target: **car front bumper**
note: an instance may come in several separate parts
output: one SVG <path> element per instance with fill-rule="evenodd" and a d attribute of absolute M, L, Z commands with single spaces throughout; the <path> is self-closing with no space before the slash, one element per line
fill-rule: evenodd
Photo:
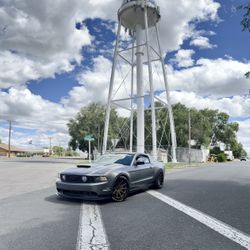
<path fill-rule="evenodd" d="M 107 199 L 110 195 L 111 197 L 112 189 L 110 186 L 109 182 L 91 183 L 73 183 L 63 182 L 59 179 L 57 179 L 56 184 L 57 194 L 61 197 L 78 199 L 89 200 L 100 200 Z"/>

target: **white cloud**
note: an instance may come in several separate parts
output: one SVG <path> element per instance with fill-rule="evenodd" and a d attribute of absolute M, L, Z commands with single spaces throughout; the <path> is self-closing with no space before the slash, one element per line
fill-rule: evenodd
<path fill-rule="evenodd" d="M 17 124 L 22 125 L 23 128 L 38 129 L 42 131 L 50 130 L 51 131 L 62 131 L 66 132 L 66 128 L 65 123 L 72 115 L 65 110 L 62 105 L 51 102 L 44 99 L 40 96 L 32 94 L 28 89 L 22 89 L 20 90 L 11 88 L 8 92 L 0 92 L 0 107 L 1 119 L 11 120 Z"/>
<path fill-rule="evenodd" d="M 75 29 L 75 22 L 84 20 L 89 17 L 94 18 L 96 17 L 117 20 L 116 13 L 122 2 L 115 0 L 108 0 L 104 1 L 96 0 L 74 0 L 68 1 L 64 0 L 58 1 L 42 0 L 44 1 L 28 0 L 24 1 L 10 0 L 8 1 L 2 1 L 0 16 L 0 52 L 1 56 L 0 65 L 1 69 L 4 68 L 4 73 L 0 73 L 0 88 L 16 87 L 19 85 L 24 85 L 27 81 L 41 79 L 49 77 L 54 77 L 56 73 L 67 72 L 71 71 L 76 63 L 80 63 L 82 58 L 81 51 L 82 47 L 91 43 L 91 38 L 85 26 L 80 30 Z M 159 0 L 158 2 L 161 8 L 162 20 L 160 29 L 162 36 L 164 50 L 176 50 L 183 42 L 183 40 L 191 36 L 193 26 L 192 21 L 211 20 L 216 21 L 217 17 L 217 11 L 220 5 L 212 0 L 199 0 L 194 6 L 193 1 L 185 1 L 181 0 L 171 1 Z"/>
<path fill-rule="evenodd" d="M 211 49 L 217 47 L 216 45 L 210 44 L 209 40 L 208 38 L 203 36 L 201 36 L 194 38 L 190 43 L 190 45 L 196 46 L 202 49 Z"/>
<path fill-rule="evenodd" d="M 244 74 L 249 70 L 250 66 L 250 62 L 243 63 L 236 60 L 230 59 L 223 59 L 219 58 L 214 60 L 208 59 L 202 59 L 198 60 L 195 66 L 191 68 L 185 69 L 179 71 L 175 71 L 169 67 L 168 73 L 170 86 L 172 90 L 176 90 L 189 91 L 194 92 L 202 96 L 208 96 L 213 95 L 217 97 L 224 97 L 238 95 L 243 95 L 247 93 L 249 89 L 249 81 L 245 78 Z"/>
<path fill-rule="evenodd" d="M 77 114 L 77 110 L 70 108 L 64 108 L 62 104 L 58 104 L 48 101 L 37 95 L 32 94 L 28 89 L 16 89 L 12 88 L 7 92 L 0 92 L 0 109 L 1 119 L 6 120 L 11 120 L 13 129 L 12 136 L 12 144 L 25 148 L 41 148 L 48 145 L 50 136 L 52 139 L 53 145 L 60 145 L 65 147 L 68 145 L 69 137 L 66 123 Z M 0 132 L 0 139 L 7 144 L 8 140 L 7 136 L 8 134 L 7 129 L 1 127 Z M 29 140 L 32 139 L 33 145 L 29 145 Z"/>
<path fill-rule="evenodd" d="M 76 0 L 68 1 L 63 0 L 50 2 L 49 0 L 39 1 L 33 0 L 21 1 L 11 0 L 9 1 L 2 1 L 0 16 L 0 32 L 1 36 L 0 43 L 0 67 L 5 70 L 0 72 L 0 88 L 4 88 L 15 87 L 26 84 L 28 80 L 35 80 L 42 78 L 53 77 L 55 73 L 68 72 L 72 70 L 75 64 L 79 64 L 82 60 L 81 49 L 82 47 L 91 43 L 91 38 L 86 27 L 82 27 L 80 30 L 75 28 L 75 22 L 83 20 L 88 17 L 107 17 L 105 11 L 107 10 L 106 1 L 99 2 L 95 1 L 80 1 Z M 110 12 L 113 6 L 117 6 L 117 3 L 113 3 L 112 7 L 109 7 Z M 112 17 L 112 15 L 107 16 Z"/>
<path fill-rule="evenodd" d="M 0 65 L 1 69 L 0 74 L 0 88 L 18 87 L 22 87 L 28 81 L 32 79 L 36 79 L 49 77 L 54 76 L 55 72 L 59 73 L 65 71 L 67 72 L 72 70 L 73 66 L 67 59 L 58 57 L 57 59 L 49 61 L 45 63 L 37 61 L 32 60 L 26 57 L 8 51 L 0 52 Z"/>
<path fill-rule="evenodd" d="M 15 121 L 15 124 L 23 128 L 39 130 L 39 134 L 58 133 L 62 133 L 67 139 L 67 128 L 66 124 L 70 118 L 74 117 L 81 107 L 88 105 L 91 102 L 100 102 L 105 103 L 107 99 L 111 68 L 111 62 L 105 58 L 100 56 L 95 58 L 93 68 L 85 71 L 78 75 L 79 86 L 75 86 L 69 93 L 68 97 L 62 99 L 60 103 L 55 103 L 45 100 L 40 96 L 32 94 L 28 89 L 11 89 L 7 92 L 0 92 L 0 110 L 1 118 Z M 248 82 L 243 75 L 249 65 L 230 59 L 221 59 L 215 60 L 201 59 L 195 67 L 178 71 L 174 71 L 170 68 L 168 76 L 172 91 L 172 99 L 173 103 L 181 102 L 189 107 L 218 109 L 228 113 L 232 116 L 241 116 L 248 115 L 248 108 L 250 104 L 247 96 L 242 95 L 248 93 Z M 116 72 L 116 79 L 114 87 L 114 93 L 118 89 L 115 99 L 128 97 L 130 93 L 130 77 L 128 77 L 125 86 L 119 87 L 125 73 L 128 72 L 128 67 L 121 63 L 119 68 L 123 71 L 122 75 L 120 71 Z M 157 90 L 162 90 L 160 82 L 156 81 Z M 147 69 L 145 65 L 145 80 L 147 77 Z M 129 107 L 129 102 L 124 103 L 124 105 Z M 119 109 L 120 114 L 126 114 Z M 182 91 L 173 91 L 175 88 Z M 232 84 L 237 80 L 238 84 Z M 149 90 L 147 85 L 146 90 Z M 229 98 L 230 95 L 234 96 Z"/>
<path fill-rule="evenodd" d="M 225 112 L 229 114 L 231 117 L 235 117 L 246 116 L 249 114 L 250 100 L 247 96 L 236 96 L 229 98 L 230 97 L 224 98 L 219 98 L 219 99 L 214 96 L 210 96 L 204 97 L 200 96 L 193 92 L 188 92 L 172 91 L 171 94 L 171 103 L 174 104 L 181 103 L 190 108 L 194 108 L 198 109 L 198 110 L 207 108 L 209 109 L 220 110 L 221 112 Z M 161 93 L 161 98 L 165 99 L 165 93 Z"/>
<path fill-rule="evenodd" d="M 158 2 L 160 6 L 161 10 L 162 17 L 160 25 L 160 32 L 164 49 L 170 51 L 179 49 L 180 45 L 182 45 L 184 40 L 193 36 L 193 34 L 197 32 L 195 25 L 195 22 L 204 21 L 210 21 L 219 22 L 218 12 L 219 7 L 220 9 L 220 4 L 212 0 L 205 0 L 195 1 L 194 5 L 194 1 L 180 0 L 173 1 L 159 0 Z"/>
<path fill-rule="evenodd" d="M 40 130 L 33 130 L 33 133 L 28 135 L 26 131 L 20 131 L 20 128 L 18 132 L 15 130 L 20 127 L 17 123 L 13 122 L 12 123 L 11 144 L 16 146 L 22 149 L 27 149 L 32 150 L 41 149 L 45 147 L 49 148 L 50 146 L 50 139 L 51 141 L 52 148 L 54 146 L 61 146 L 66 148 L 68 145 L 69 139 L 70 139 L 69 135 L 64 133 L 58 132 L 47 134 L 49 133 L 38 131 Z M 2 143 L 8 144 L 8 136 L 9 130 L 5 128 L 1 128 L 0 131 L 0 138 L 2 141 Z M 30 144 L 30 141 L 32 141 L 32 144 Z"/>
<path fill-rule="evenodd" d="M 92 102 L 101 102 L 103 103 L 107 101 L 108 90 L 110 78 L 111 68 L 112 64 L 109 60 L 101 56 L 95 58 L 93 68 L 85 71 L 79 74 L 77 78 L 78 78 L 79 86 L 75 86 L 69 93 L 68 97 L 62 99 L 62 103 L 67 107 L 70 107 L 79 110 L 80 108 L 89 104 Z"/>
<path fill-rule="evenodd" d="M 170 61 L 174 63 L 179 67 L 190 67 L 194 65 L 194 59 L 193 61 L 192 57 L 195 52 L 194 50 L 186 50 L 182 49 L 180 50 L 175 54 L 175 58 Z"/>
<path fill-rule="evenodd" d="M 36 131 L 35 135 L 32 135 L 32 139 L 35 145 L 41 146 L 45 144 L 46 141 L 51 134 L 53 138 L 61 138 L 61 145 L 66 145 L 69 139 L 67 125 L 66 125 L 70 118 L 74 118 L 80 108 L 87 105 L 92 102 L 97 102 L 106 103 L 107 99 L 110 76 L 111 68 L 111 62 L 107 59 L 101 56 L 94 59 L 94 64 L 93 68 L 85 71 L 78 75 L 79 86 L 75 86 L 69 93 L 68 97 L 62 98 L 61 103 L 55 103 L 44 99 L 38 95 L 32 94 L 30 90 L 23 88 L 10 88 L 7 92 L 3 91 L 0 91 L 0 109 L 1 119 L 6 120 L 12 120 L 15 128 L 19 127 L 26 130 L 26 133 L 14 134 L 13 141 L 18 145 L 28 146 L 27 133 L 28 130 Z M 118 88 L 122 80 L 121 74 L 117 73 L 117 77 L 114 86 L 115 98 L 119 98 L 124 97 L 130 90 L 130 85 L 126 92 L 124 87 Z M 127 112 L 120 110 L 118 114 L 127 115 Z M 121 66 L 127 69 L 127 65 L 121 64 Z"/>
<path fill-rule="evenodd" d="M 7 143 L 8 141 L 8 136 L 9 130 L 3 127 L 1 127 L 0 132 L 0 139 L 2 143 Z M 3 126 L 3 123 L 2 124 Z"/>
<path fill-rule="evenodd" d="M 78 75 L 78 79 L 80 86 L 76 86 L 69 92 L 69 96 L 62 99 L 62 103 L 67 107 L 73 107 L 78 110 L 82 107 L 87 105 L 92 102 L 98 102 L 105 103 L 107 102 L 109 87 L 112 64 L 110 60 L 107 59 L 102 56 L 99 56 L 93 60 L 94 62 L 93 68 L 87 70 L 83 72 Z M 113 94 L 113 100 L 116 99 L 127 98 L 130 94 L 131 89 L 130 76 L 129 74 L 131 69 L 128 65 L 123 63 L 119 61 L 118 65 L 119 71 L 117 69 L 114 83 Z M 127 106 L 129 102 L 123 102 L 122 106 L 123 105 Z M 129 76 L 125 79 L 125 75 Z"/>

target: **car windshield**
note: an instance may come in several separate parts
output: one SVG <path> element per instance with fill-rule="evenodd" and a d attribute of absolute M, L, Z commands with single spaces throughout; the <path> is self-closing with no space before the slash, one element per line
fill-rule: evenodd
<path fill-rule="evenodd" d="M 103 164 L 110 164 L 114 163 L 126 165 L 130 165 L 133 159 L 134 155 L 132 154 L 115 154 L 111 155 L 104 155 L 98 158 L 94 163 Z"/>

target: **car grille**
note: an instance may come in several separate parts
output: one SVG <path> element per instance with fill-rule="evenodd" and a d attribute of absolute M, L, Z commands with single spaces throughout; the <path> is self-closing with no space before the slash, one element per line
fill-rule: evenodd
<path fill-rule="evenodd" d="M 67 190 L 59 189 L 57 190 L 59 193 L 63 193 L 62 194 L 74 197 L 98 197 L 98 196 L 95 192 L 85 191 L 77 191 Z"/>
<path fill-rule="evenodd" d="M 87 181 L 85 182 L 83 182 L 82 177 L 84 176 L 76 175 L 66 175 L 64 174 L 63 176 L 65 176 L 65 179 L 62 178 L 62 175 L 61 173 L 61 179 L 63 182 L 74 183 L 92 183 L 94 182 L 94 178 L 95 177 L 87 176 Z"/>

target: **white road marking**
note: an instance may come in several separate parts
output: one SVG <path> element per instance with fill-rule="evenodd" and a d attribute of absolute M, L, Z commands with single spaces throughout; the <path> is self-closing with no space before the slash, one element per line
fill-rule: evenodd
<path fill-rule="evenodd" d="M 93 205 L 89 204 L 84 204 L 84 202 L 81 206 L 80 216 L 79 221 L 79 225 L 77 241 L 77 250 L 89 250 L 87 249 L 96 250 L 106 250 L 110 249 L 104 226 L 102 221 L 101 214 L 100 210 L 98 206 L 94 204 Z"/>
<path fill-rule="evenodd" d="M 250 250 L 250 236 L 218 220 L 195 209 L 185 205 L 167 196 L 155 191 L 150 190 L 146 192 L 149 193 L 149 194 L 169 205 L 186 214 L 205 225 L 217 232 L 233 241 Z"/>

